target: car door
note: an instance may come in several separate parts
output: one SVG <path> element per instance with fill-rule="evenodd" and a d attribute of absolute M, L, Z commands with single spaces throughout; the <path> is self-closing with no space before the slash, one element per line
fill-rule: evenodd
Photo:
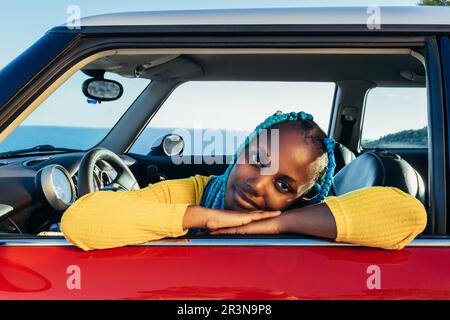
<path fill-rule="evenodd" d="M 295 237 L 211 238 L 206 237 L 156 241 L 140 246 L 84 252 L 61 239 L 3 239 L 1 248 L 0 299 L 258 299 L 447 299 L 449 284 L 448 268 L 450 264 L 447 239 L 427 238 L 416 239 L 407 248 L 397 251 L 364 248 L 314 239 Z"/>
<path fill-rule="evenodd" d="M 235 236 L 231 237 L 191 236 L 175 239 L 165 239 L 144 244 L 120 248 L 85 252 L 77 248 L 61 237 L 38 237 L 30 235 L 0 235 L 0 299 L 252 299 L 395 299 L 400 298 L 423 299 L 447 299 L 450 295 L 450 256 L 448 252 L 449 241 L 442 223 L 446 221 L 445 200 L 446 177 L 439 170 L 446 166 L 442 137 L 445 127 L 440 121 L 444 120 L 440 59 L 435 39 L 430 37 L 427 41 L 428 84 L 429 106 L 432 116 L 429 120 L 433 132 L 431 143 L 437 146 L 432 149 L 431 192 L 430 200 L 436 217 L 436 225 L 434 234 L 416 239 L 403 250 L 389 251 L 333 242 L 304 236 Z M 49 83 L 55 80 L 48 78 Z"/>

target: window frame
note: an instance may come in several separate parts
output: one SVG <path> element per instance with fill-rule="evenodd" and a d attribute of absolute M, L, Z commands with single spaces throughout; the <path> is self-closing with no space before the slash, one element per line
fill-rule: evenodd
<path fill-rule="evenodd" d="M 446 156 L 446 162 L 447 188 L 450 188 L 450 178 L 448 175 L 450 172 L 450 139 L 449 135 L 450 129 L 450 34 L 446 34 L 441 36 L 439 40 L 440 47 L 441 51 L 441 67 L 442 73 L 443 87 L 441 90 L 445 91 L 444 102 L 445 100 L 446 122 L 446 134 L 447 142 L 446 144 L 447 150 L 445 154 Z M 450 212 L 448 212 L 448 207 L 447 208 L 447 221 L 446 225 L 447 229 L 447 233 L 450 237 Z M 446 204 L 448 205 L 448 201 L 450 201 L 450 199 L 446 199 Z"/>
<path fill-rule="evenodd" d="M 438 235 L 447 235 L 447 176 L 448 172 L 446 171 L 448 160 L 446 154 L 448 147 L 446 144 L 447 139 L 446 132 L 446 112 L 444 111 L 443 80 L 440 56 L 437 40 L 435 36 L 430 36 L 426 38 L 425 54 L 426 75 L 428 98 L 428 115 L 429 151 L 428 155 L 429 171 L 428 177 L 429 183 L 429 206 L 428 208 L 432 221 L 429 221 L 432 233 Z"/>
<path fill-rule="evenodd" d="M 237 235 L 235 236 L 185 236 L 177 238 L 165 238 L 140 244 L 129 245 L 125 247 L 138 247 L 142 246 L 149 247 L 250 247 L 286 247 L 295 248 L 314 247 L 337 248 L 358 248 L 363 249 L 368 247 L 360 245 L 341 242 L 304 235 L 289 236 L 277 235 L 273 235 L 251 236 L 247 235 L 241 236 Z M 10 235 L 0 234 L 0 247 L 76 247 L 63 237 L 59 236 Z M 407 245 L 406 248 L 440 247 L 450 248 L 450 237 L 446 236 L 430 235 L 420 235 Z"/>

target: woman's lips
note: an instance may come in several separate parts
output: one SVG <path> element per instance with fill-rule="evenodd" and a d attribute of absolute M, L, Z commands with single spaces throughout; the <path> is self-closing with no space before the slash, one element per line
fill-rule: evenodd
<path fill-rule="evenodd" d="M 249 210 L 258 210 L 258 205 L 253 201 L 237 186 L 235 186 L 234 189 L 234 197 L 237 204 L 242 207 Z"/>

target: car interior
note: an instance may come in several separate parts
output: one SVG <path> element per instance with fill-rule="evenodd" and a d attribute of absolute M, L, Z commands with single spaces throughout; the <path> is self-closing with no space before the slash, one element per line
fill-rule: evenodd
<path fill-rule="evenodd" d="M 152 80 L 148 86 L 131 105 L 104 139 L 95 148 L 83 152 L 36 150 L 29 152 L 8 155 L 0 159 L 0 234 L 20 236 L 60 237 L 58 224 L 65 209 L 77 198 L 85 194 L 102 189 L 120 191 L 141 188 L 164 179 L 175 179 L 189 177 L 196 174 L 207 175 L 217 175 L 225 172 L 226 164 L 187 163 L 175 165 L 163 148 L 156 148 L 145 155 L 130 152 L 130 148 L 160 108 L 164 108 L 164 101 L 180 84 L 192 81 L 252 81 L 335 82 L 336 86 L 329 128 L 323 128 L 336 140 L 335 155 L 337 164 L 331 195 L 338 196 L 357 189 L 372 186 L 387 186 L 396 187 L 418 198 L 428 210 L 429 195 L 428 149 L 370 149 L 361 147 L 361 127 L 364 120 L 364 110 L 366 95 L 370 89 L 378 87 L 425 87 L 425 68 L 420 48 L 410 49 L 379 48 L 363 50 L 329 49 L 304 49 L 300 52 L 288 51 L 282 53 L 258 51 L 243 52 L 197 52 L 163 53 L 142 52 L 135 54 L 118 52 L 98 59 L 84 66 L 81 71 L 94 78 L 108 71 L 127 78 L 137 77 Z M 54 185 L 55 167 L 62 172 L 62 179 L 69 179 L 72 191 L 71 200 L 63 202 L 55 196 Z M 432 226 L 430 222 L 424 234 L 432 234 Z"/>

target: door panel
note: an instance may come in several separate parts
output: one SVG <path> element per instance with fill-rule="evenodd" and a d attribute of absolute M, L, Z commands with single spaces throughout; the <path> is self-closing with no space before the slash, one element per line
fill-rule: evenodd
<path fill-rule="evenodd" d="M 412 246 L 403 250 L 395 251 L 338 245 L 319 240 L 278 240 L 277 246 L 257 246 L 267 240 L 257 239 L 245 246 L 225 245 L 228 240 L 194 239 L 188 245 L 184 239 L 177 242 L 157 242 L 149 245 L 85 252 L 66 243 L 62 246 L 5 246 L 0 248 L 0 299 L 270 299 L 448 299 L 450 295 L 450 255 L 447 247 L 413 247 L 425 245 L 427 240 L 415 240 Z M 71 268 L 79 268 L 80 289 L 67 289 L 73 281 Z M 371 289 L 374 285 L 373 270 L 378 269 L 380 289 Z"/>

